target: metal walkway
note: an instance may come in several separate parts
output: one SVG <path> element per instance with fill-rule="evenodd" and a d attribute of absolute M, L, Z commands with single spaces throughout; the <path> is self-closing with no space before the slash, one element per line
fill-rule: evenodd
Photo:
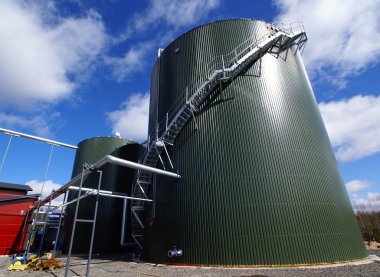
<path fill-rule="evenodd" d="M 191 118 L 195 119 L 195 114 L 201 110 L 202 104 L 206 99 L 221 83 L 231 81 L 247 68 L 267 53 L 270 53 L 278 56 L 281 52 L 290 50 L 297 51 L 302 49 L 305 44 L 307 39 L 305 31 L 302 23 L 293 23 L 287 26 L 283 25 L 267 24 L 268 34 L 261 38 L 251 37 L 238 46 L 230 53 L 216 57 L 207 64 L 205 72 L 201 74 L 191 82 L 181 94 L 166 116 L 148 136 L 147 147 L 139 163 L 152 167 L 156 167 L 159 160 L 165 170 L 165 165 L 162 158 L 162 154 L 166 154 L 168 160 L 173 170 L 173 165 L 171 161 L 167 150 L 166 145 L 173 145 L 178 135 Z M 143 248 L 144 228 L 145 201 L 136 200 L 132 200 L 131 209 L 132 217 L 132 237 L 141 249 Z M 153 183 L 153 174 L 139 169 L 136 173 L 131 197 L 148 199 L 148 192 Z"/>

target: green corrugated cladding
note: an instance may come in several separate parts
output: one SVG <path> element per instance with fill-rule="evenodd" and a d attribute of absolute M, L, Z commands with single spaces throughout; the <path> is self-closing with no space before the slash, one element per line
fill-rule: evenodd
<path fill-rule="evenodd" d="M 120 241 L 122 217 L 123 199 L 116 198 L 100 197 L 93 249 L 94 253 L 116 253 L 124 250 L 120 245 Z M 79 143 L 72 174 L 73 177 L 81 173 L 83 163 L 92 164 L 108 154 L 124 159 L 137 162 L 142 146 L 129 140 L 109 137 L 99 137 L 85 140 Z M 102 167 L 103 173 L 101 189 L 130 194 L 134 174 L 134 170 L 124 167 L 109 164 Z M 73 253 L 88 253 L 92 227 L 91 223 L 77 223 L 76 227 L 75 238 L 73 245 Z M 85 219 L 92 219 L 94 214 L 95 200 L 95 196 L 90 196 L 82 200 L 81 199 L 78 214 L 78 218 Z M 75 211 L 75 205 L 73 204 L 67 207 L 67 214 L 65 222 L 65 248 L 68 249 L 71 234 L 73 218 Z M 94 172 L 84 182 L 83 186 L 89 188 L 97 188 L 99 174 Z M 127 217 L 126 239 L 131 242 L 130 235 L 131 231 L 130 221 Z M 77 192 L 72 191 L 69 195 L 69 200 L 76 198 Z M 130 212 L 126 214 L 129 216 Z"/>
<path fill-rule="evenodd" d="M 316 263 L 343 261 L 363 258 L 367 255 L 345 187 L 300 56 L 290 51 L 278 57 L 268 54 L 231 82 L 223 85 L 222 91 L 216 93 L 207 100 L 202 111 L 196 115 L 197 130 L 193 119 L 188 123 L 179 135 L 173 147 L 169 147 L 171 158 L 183 179 L 177 180 L 157 176 L 155 199 L 155 218 L 146 225 L 144 257 L 148 261 L 164 263 L 218 265 L 270 265 Z M 259 38 L 267 33 L 266 24 L 261 21 L 236 19 L 216 22 L 199 27 L 179 37 L 164 50 L 153 69 L 151 93 L 150 130 L 154 127 L 156 112 L 160 122 L 179 95 L 207 62 L 217 55 L 228 53 L 249 37 L 255 35 Z M 168 258 L 166 252 L 175 245 L 184 251 L 182 257 Z"/>

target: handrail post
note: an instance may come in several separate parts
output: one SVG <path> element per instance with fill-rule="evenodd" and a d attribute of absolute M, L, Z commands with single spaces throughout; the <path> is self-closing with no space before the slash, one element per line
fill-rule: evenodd
<path fill-rule="evenodd" d="M 223 76 L 225 79 L 225 68 L 224 55 L 220 56 L 222 57 L 222 62 L 223 72 Z"/>
<path fill-rule="evenodd" d="M 166 113 L 166 132 L 168 129 L 168 113 Z"/>

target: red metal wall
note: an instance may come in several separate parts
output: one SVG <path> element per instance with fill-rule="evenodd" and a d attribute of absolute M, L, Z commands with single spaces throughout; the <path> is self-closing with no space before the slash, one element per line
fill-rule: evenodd
<path fill-rule="evenodd" d="M 21 252 L 23 244 L 27 227 L 22 234 L 24 222 L 26 219 L 27 212 L 30 206 L 34 203 L 35 199 L 31 198 L 28 198 L 10 202 L 6 202 L 0 203 L 0 255 L 6 255 L 13 254 Z M 24 192 L 0 190 L 0 198 L 8 198 L 25 195 Z"/>

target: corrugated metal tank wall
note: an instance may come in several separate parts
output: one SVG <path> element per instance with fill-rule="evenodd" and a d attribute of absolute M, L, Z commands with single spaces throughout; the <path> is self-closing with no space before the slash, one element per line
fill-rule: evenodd
<path fill-rule="evenodd" d="M 300 56 L 289 51 L 288 56 L 275 57 L 270 54 L 263 55 L 261 63 L 257 62 L 230 83 L 224 84 L 220 94 L 214 94 L 204 105 L 204 109 L 196 115 L 197 130 L 193 119 L 188 123 L 179 135 L 174 146 L 170 148 L 170 156 L 183 179 L 177 180 L 157 176 L 155 199 L 155 218 L 148 221 L 146 227 L 144 258 L 151 262 L 215 265 L 271 265 L 333 262 L 362 258 L 367 256 L 354 214 L 308 79 Z M 156 111 L 160 122 L 181 93 L 207 62 L 217 55 L 228 53 L 249 37 L 256 35 L 258 39 L 268 33 L 264 22 L 238 19 L 217 22 L 199 27 L 179 37 L 166 48 L 154 67 L 152 76 L 150 120 L 149 129 L 154 129 Z M 184 251 L 182 257 L 168 258 L 166 252 L 175 245 Z"/>
<path fill-rule="evenodd" d="M 73 169 L 72 178 L 82 172 L 82 165 L 85 163 L 92 164 L 108 154 L 124 159 L 137 162 L 142 149 L 141 145 L 131 141 L 124 139 L 108 137 L 89 138 L 79 143 L 74 165 Z M 116 253 L 124 250 L 120 245 L 120 240 L 122 217 L 123 199 L 114 198 L 100 197 L 93 249 L 94 253 Z M 116 192 L 131 194 L 131 187 L 135 170 L 119 166 L 108 164 L 102 168 L 103 173 L 101 189 Z M 73 246 L 73 253 L 88 253 L 92 227 L 90 223 L 77 223 L 76 228 Z M 95 196 L 90 196 L 80 201 L 78 213 L 78 218 L 85 219 L 92 219 L 94 214 L 95 200 Z M 71 234 L 73 218 L 75 211 L 75 204 L 68 206 L 65 221 L 65 248 L 68 249 Z M 93 172 L 84 182 L 83 187 L 92 188 L 97 188 L 99 175 L 97 172 Z M 127 242 L 132 242 L 130 236 L 131 231 L 130 220 L 127 218 L 126 235 Z M 77 197 L 77 192 L 70 191 L 68 201 Z M 127 211 L 127 216 L 131 213 Z"/>

